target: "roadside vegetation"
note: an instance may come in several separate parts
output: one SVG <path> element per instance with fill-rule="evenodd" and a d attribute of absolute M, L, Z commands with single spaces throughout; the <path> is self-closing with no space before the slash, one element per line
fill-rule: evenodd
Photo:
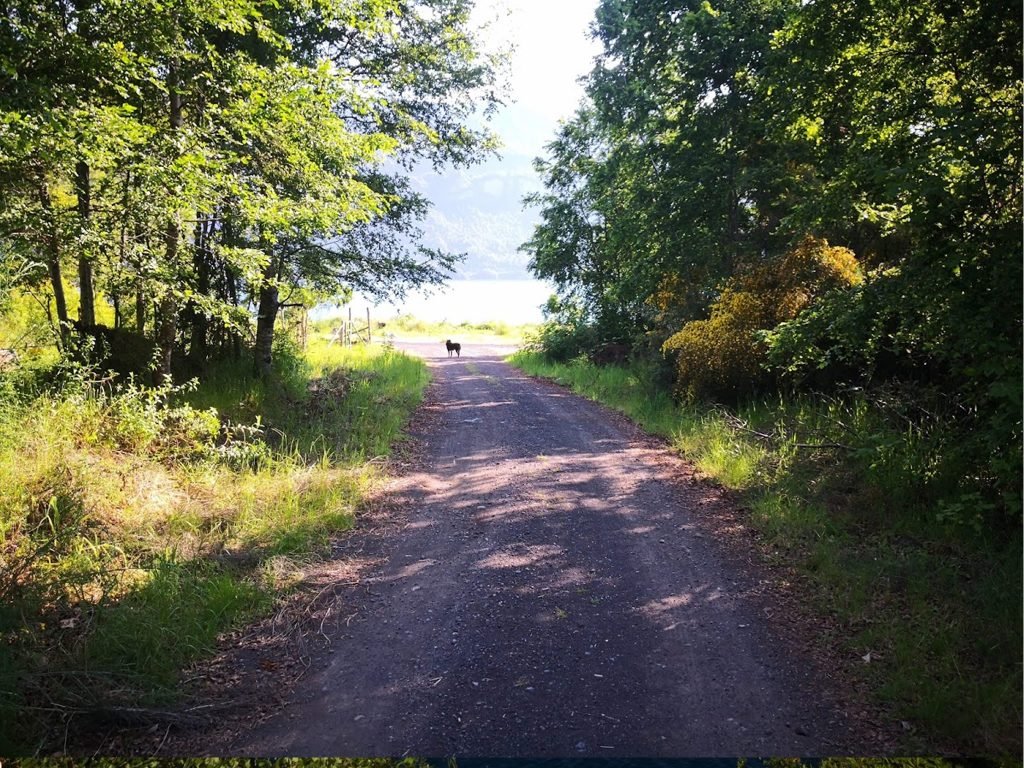
<path fill-rule="evenodd" d="M 343 347 L 314 342 L 306 355 L 282 346 L 272 378 L 252 379 L 246 363 L 223 362 L 201 381 L 150 388 L 112 380 L 96 369 L 67 363 L 53 368 L 26 366 L 0 376 L 0 639 L 0 753 L 11 754 L 43 744 L 66 727 L 145 720 L 145 709 L 172 702 L 181 669 L 213 648 L 219 634 L 266 611 L 302 578 L 302 568 L 326 553 L 329 540 L 350 526 L 361 501 L 380 476 L 380 465 L 420 397 L 428 377 L 423 363 L 382 347 Z"/>
<path fill-rule="evenodd" d="M 593 32 L 602 49 L 585 81 L 586 96 L 535 164 L 545 188 L 527 198 L 541 213 L 531 239 L 523 245 L 534 274 L 557 285 L 530 351 L 514 358 L 529 371 L 566 381 L 586 394 L 620 408 L 679 448 L 707 474 L 740 493 L 776 559 L 803 569 L 821 610 L 841 618 L 843 644 L 899 718 L 937 744 L 949 739 L 974 752 L 1021 753 L 1021 634 L 1022 342 L 1020 17 L 1007 7 L 876 0 L 856 4 L 711 2 L 670 7 L 636 0 L 602 0 Z"/>

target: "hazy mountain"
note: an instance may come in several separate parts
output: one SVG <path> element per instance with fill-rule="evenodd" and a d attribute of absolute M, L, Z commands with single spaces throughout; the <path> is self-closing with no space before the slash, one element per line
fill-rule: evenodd
<path fill-rule="evenodd" d="M 517 251 L 518 247 L 530 237 L 537 214 L 534 209 L 524 210 L 521 202 L 524 195 L 540 189 L 540 184 L 533 170 L 530 157 L 509 153 L 479 165 L 438 175 L 428 168 L 413 173 L 413 186 L 434 204 L 424 224 L 424 245 L 468 255 L 458 270 L 458 279 L 518 279 L 530 277 L 527 269 L 528 255 Z"/>

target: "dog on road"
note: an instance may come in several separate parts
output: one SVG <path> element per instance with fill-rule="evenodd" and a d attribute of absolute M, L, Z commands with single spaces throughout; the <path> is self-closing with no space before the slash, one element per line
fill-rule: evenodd
<path fill-rule="evenodd" d="M 457 357 L 461 357 L 461 343 L 453 343 L 450 339 L 445 342 L 449 357 L 451 357 L 453 351 L 455 352 Z"/>

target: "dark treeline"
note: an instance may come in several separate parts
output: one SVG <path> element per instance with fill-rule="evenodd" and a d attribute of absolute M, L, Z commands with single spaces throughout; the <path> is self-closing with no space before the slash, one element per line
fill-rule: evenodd
<path fill-rule="evenodd" d="M 587 98 L 536 163 L 547 188 L 530 199 L 543 218 L 526 246 L 534 273 L 559 286 L 542 339 L 549 353 L 566 358 L 613 343 L 664 352 L 672 363 L 677 394 L 722 400 L 792 390 L 881 393 L 908 423 L 924 419 L 941 424 L 943 445 L 923 480 L 944 486 L 946 510 L 972 519 L 1019 520 L 1021 472 L 1021 9 L 1004 2 L 732 0 L 713 2 L 602 0 L 592 30 L 604 47 L 586 81 Z"/>
<path fill-rule="evenodd" d="M 43 298 L 58 340 L 66 346 L 90 335 L 125 369 L 152 369 L 158 381 L 175 372 L 200 370 L 211 357 L 252 353 L 257 372 L 268 372 L 279 309 L 358 289 L 377 296 L 394 296 L 409 287 L 446 279 L 455 257 L 416 245 L 427 203 L 411 189 L 404 173 L 415 163 L 466 164 L 493 149 L 493 136 L 466 124 L 473 111 L 494 108 L 497 59 L 483 53 L 469 21 L 472 0 L 192 0 L 117 2 L 110 0 L 14 0 L 0 3 L 0 257 L 4 273 L 0 289 L 30 291 Z M 96 323 L 100 306 L 113 319 Z"/>

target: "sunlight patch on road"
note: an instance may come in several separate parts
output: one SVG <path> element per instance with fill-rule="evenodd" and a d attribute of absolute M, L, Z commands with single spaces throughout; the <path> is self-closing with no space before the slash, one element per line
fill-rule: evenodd
<path fill-rule="evenodd" d="M 562 547 L 554 545 L 535 545 L 526 547 L 523 551 L 516 547 L 514 552 L 507 549 L 493 553 L 478 562 L 477 567 L 494 569 L 519 568 L 535 565 L 545 559 L 561 556 L 565 552 Z"/>
<path fill-rule="evenodd" d="M 624 529 L 625 533 L 636 535 L 645 535 L 657 531 L 656 526 L 636 526 L 632 528 Z"/>
<path fill-rule="evenodd" d="M 693 593 L 681 593 L 676 595 L 650 601 L 637 609 L 640 613 L 657 615 L 682 607 L 689 606 L 693 600 Z"/>
<path fill-rule="evenodd" d="M 398 570 L 394 575 L 382 580 L 389 581 L 394 581 L 412 577 L 433 566 L 437 565 L 437 561 L 432 559 L 426 559 L 413 563 L 409 564 Z"/>

